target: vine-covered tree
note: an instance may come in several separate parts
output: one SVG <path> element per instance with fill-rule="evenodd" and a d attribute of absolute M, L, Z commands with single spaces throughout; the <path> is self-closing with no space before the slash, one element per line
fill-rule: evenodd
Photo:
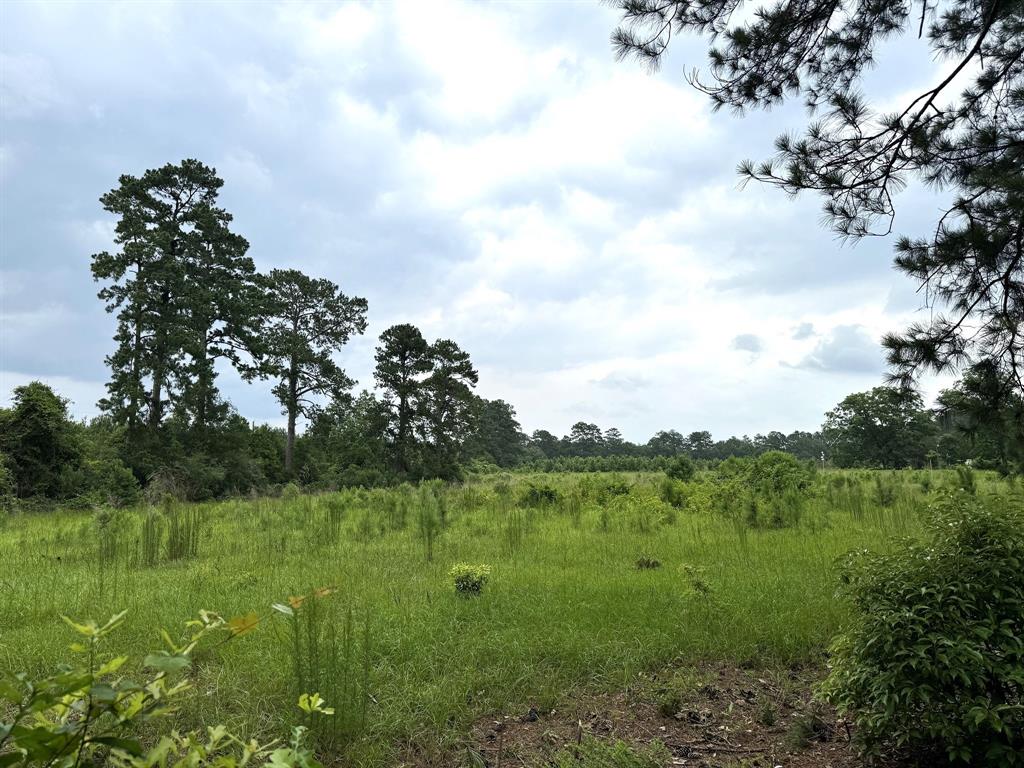
<path fill-rule="evenodd" d="M 380 343 L 375 352 L 376 369 L 374 374 L 377 386 L 381 390 L 383 402 L 388 412 L 388 438 L 392 468 L 405 476 L 412 470 L 418 420 L 423 411 L 423 380 L 433 367 L 430 346 L 416 327 L 410 324 L 398 324 L 387 329 L 380 335 Z"/>
<path fill-rule="evenodd" d="M 770 4 L 739 0 L 617 0 L 625 21 L 612 37 L 618 56 L 635 56 L 657 66 L 674 34 L 693 31 L 711 38 L 710 79 L 695 72 L 690 81 L 709 95 L 715 108 L 769 108 L 796 95 L 817 115 L 802 137 L 779 136 L 774 159 L 740 164 L 742 176 L 776 185 L 792 194 L 811 190 L 823 196 L 825 216 L 842 236 L 855 238 L 891 232 L 895 213 L 894 195 L 913 178 L 953 192 L 953 200 L 927 237 L 898 239 L 895 265 L 919 283 L 933 311 L 931 319 L 885 337 L 893 382 L 909 386 L 922 370 L 961 370 L 973 363 L 989 361 L 1001 375 L 1000 388 L 1024 390 L 1024 63 L 1024 4 L 1017 0 L 784 0 Z M 861 76 L 873 65 L 880 42 L 908 31 L 927 38 L 937 58 L 952 62 L 930 87 L 890 114 L 876 114 L 860 92 Z M 957 95 L 951 92 L 966 80 L 968 85 Z"/>
<path fill-rule="evenodd" d="M 332 357 L 353 335 L 365 332 L 367 305 L 366 299 L 346 296 L 331 280 L 310 278 L 298 270 L 273 270 L 261 280 L 265 294 L 265 324 L 262 350 L 265 360 L 260 373 L 278 380 L 273 391 L 287 417 L 285 457 L 285 472 L 293 473 L 296 424 L 300 415 L 308 418 L 316 411 L 318 397 L 328 396 L 336 400 L 344 399 L 355 382 L 336 364 Z"/>
<path fill-rule="evenodd" d="M 34 382 L 13 388 L 11 409 L 0 409 L 0 456 L 7 455 L 16 493 L 20 497 L 39 496 L 57 497 L 61 490 L 63 473 L 76 467 L 81 460 L 82 446 L 68 413 L 67 401 L 41 382 Z"/>

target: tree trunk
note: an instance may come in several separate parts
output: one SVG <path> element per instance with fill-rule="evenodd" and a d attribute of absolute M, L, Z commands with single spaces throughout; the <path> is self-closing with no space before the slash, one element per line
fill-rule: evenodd
<path fill-rule="evenodd" d="M 293 357 L 288 373 L 287 434 L 285 450 L 285 472 L 289 477 L 293 474 L 295 434 L 298 404 L 297 399 L 298 374 L 296 361 Z"/>

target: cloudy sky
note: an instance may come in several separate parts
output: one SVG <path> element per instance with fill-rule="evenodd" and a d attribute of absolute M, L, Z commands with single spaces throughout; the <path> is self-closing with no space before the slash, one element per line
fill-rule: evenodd
<path fill-rule="evenodd" d="M 25 380 L 41 378 L 72 399 L 76 416 L 91 416 L 103 391 L 112 328 L 89 275 L 90 254 L 111 247 L 113 224 L 97 200 L 119 177 L 192 156 L 214 166 L 225 181 L 222 197 L 259 268 L 292 267 L 337 281 L 347 293 L 368 298 L 370 329 L 339 356 L 361 385 L 370 386 L 375 336 L 394 322 L 413 322 L 430 338 L 451 337 L 470 352 L 480 371 L 479 394 L 512 402 L 526 430 L 545 428 L 561 434 L 580 419 L 620 428 L 629 439 L 644 441 L 657 429 L 710 429 L 716 436 L 818 427 L 824 412 L 848 393 L 878 385 L 885 369 L 878 338 L 920 312 L 913 285 L 891 268 L 891 239 L 844 246 L 820 225 L 819 201 L 737 183 L 736 162 L 770 154 L 774 135 L 806 124 L 800 104 L 766 114 L 715 114 L 682 75 L 705 58 L 698 40 L 678 40 L 660 73 L 614 60 L 607 40 L 618 19 L 613 9 L 594 3 L 468 4 L 430 1 L 392 4 L 24 3 L 0 2 L 0 270 L 0 400 Z M 925 49 L 902 45 L 886 49 L 865 88 L 876 103 L 890 107 L 931 81 L 935 72 Z M 243 415 L 256 420 L 280 421 L 268 383 L 247 385 L 225 372 L 220 386 Z M 902 195 L 897 230 L 925 233 L 939 202 L 913 187 Z"/>

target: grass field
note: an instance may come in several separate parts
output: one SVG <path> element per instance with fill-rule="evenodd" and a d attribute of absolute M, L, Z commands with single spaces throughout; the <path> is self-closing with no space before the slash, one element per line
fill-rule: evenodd
<path fill-rule="evenodd" d="M 678 508 L 664 501 L 661 475 L 557 475 L 485 477 L 457 487 L 438 486 L 231 501 L 191 506 L 173 503 L 137 510 L 15 515 L 0 520 L 0 666 L 39 674 L 66 658 L 70 636 L 60 617 L 103 619 L 127 608 L 128 620 L 110 642 L 135 659 L 160 646 L 159 627 L 174 633 L 202 608 L 230 617 L 255 612 L 261 619 L 256 630 L 199 656 L 194 688 L 176 719 L 180 727 L 222 722 L 245 734 L 276 735 L 292 720 L 296 692 L 319 690 L 340 712 L 318 736 L 323 749 L 357 763 L 385 765 L 411 750 L 428 758 L 460 747 L 473 720 L 495 712 L 553 708 L 572 690 L 615 690 L 644 671 L 674 662 L 713 660 L 770 665 L 819 659 L 848 613 L 835 597 L 837 557 L 854 548 L 889 549 L 903 537 L 916 535 L 928 497 L 963 480 L 953 471 L 862 472 L 820 472 L 784 528 L 750 526 L 738 500 L 712 499 L 711 483 L 700 476 L 683 488 Z M 492 575 L 479 597 L 459 597 L 447 572 L 457 562 L 488 564 Z M 323 587 L 337 588 L 330 596 L 305 601 L 291 620 L 270 606 Z M 1008 482 L 979 473 L 974 478 L 984 492 L 1011 492 Z"/>

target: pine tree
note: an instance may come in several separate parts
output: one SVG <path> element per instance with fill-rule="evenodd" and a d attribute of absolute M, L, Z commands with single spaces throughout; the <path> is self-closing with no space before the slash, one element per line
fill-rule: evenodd
<path fill-rule="evenodd" d="M 208 406 L 218 400 L 213 381 L 213 357 L 227 355 L 238 361 L 232 348 L 242 339 L 239 303 L 252 273 L 252 263 L 245 257 L 246 241 L 228 229 L 232 217 L 215 205 L 222 181 L 211 168 L 191 159 L 145 172 L 141 177 L 121 175 L 118 187 L 100 197 L 105 210 L 119 216 L 115 231 L 116 253 L 102 252 L 92 256 L 93 279 L 106 283 L 99 293 L 109 312 L 117 312 L 116 350 L 106 359 L 112 373 L 101 407 L 133 433 L 142 428 L 156 429 L 162 424 L 170 404 L 184 397 L 198 421 L 206 421 Z"/>
<path fill-rule="evenodd" d="M 423 383 L 424 396 L 421 401 L 423 431 L 430 443 L 432 456 L 432 474 L 447 477 L 455 476 L 461 458 L 463 444 L 472 432 L 475 416 L 473 391 L 478 381 L 478 373 L 473 367 L 469 355 L 453 341 L 442 338 L 430 346 L 428 352 L 432 365 L 432 371 Z"/>
<path fill-rule="evenodd" d="M 780 136 L 775 157 L 762 163 L 743 162 L 739 172 L 745 177 L 775 185 L 792 194 L 810 190 L 823 196 L 825 216 L 841 236 L 854 238 L 891 232 L 895 211 L 894 196 L 912 177 L 955 194 L 928 237 L 897 240 L 895 266 L 918 282 L 933 313 L 931 320 L 885 336 L 893 382 L 908 387 L 922 371 L 960 370 L 987 360 L 999 374 L 1001 388 L 1024 391 L 1024 64 L 1024 4 L 1019 0 L 921 0 L 918 9 L 908 0 L 784 0 L 771 5 L 740 0 L 618 0 L 625 22 L 612 36 L 618 56 L 635 56 L 656 66 L 674 34 L 692 31 L 710 37 L 710 80 L 694 73 L 689 80 L 709 96 L 715 108 L 768 108 L 797 95 L 816 116 L 802 137 Z M 948 73 L 894 114 L 875 114 L 859 91 L 861 76 L 872 64 L 881 41 L 908 32 L 926 37 L 937 57 L 954 62 Z M 959 96 L 950 93 L 958 77 L 971 79 Z"/>
<path fill-rule="evenodd" d="M 310 278 L 298 270 L 273 270 L 261 282 L 265 295 L 265 324 L 263 334 L 261 375 L 278 379 L 273 391 L 287 417 L 287 434 L 284 469 L 290 474 L 294 469 L 294 453 L 297 419 L 301 416 L 310 418 L 317 412 L 317 397 L 328 396 L 336 400 L 344 399 L 355 382 L 331 358 L 352 336 L 365 332 L 367 304 L 365 299 L 347 297 L 331 280 Z"/>
<path fill-rule="evenodd" d="M 418 328 L 410 324 L 399 324 L 389 328 L 382 333 L 375 354 L 376 369 L 374 374 L 377 386 L 381 390 L 383 402 L 389 414 L 388 438 L 392 468 L 402 474 L 409 474 L 414 468 L 413 462 L 419 416 L 424 412 L 423 398 L 425 397 L 423 380 L 433 367 L 430 347 Z"/>

